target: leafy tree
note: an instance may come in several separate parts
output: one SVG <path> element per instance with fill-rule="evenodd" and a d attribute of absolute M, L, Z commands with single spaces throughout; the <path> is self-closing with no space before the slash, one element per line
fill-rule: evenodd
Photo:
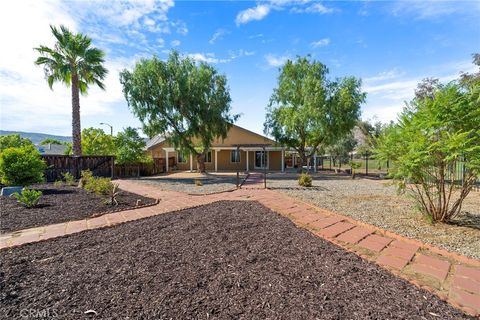
<path fill-rule="evenodd" d="M 25 146 L 34 146 L 30 139 L 24 138 L 23 138 L 18 134 L 10 134 L 12 135 L 8 135 L 0 136 L 0 152 L 8 148 L 17 148 Z"/>
<path fill-rule="evenodd" d="M 40 154 L 33 145 L 25 145 L 18 147 L 11 147 L 4 150 L 0 153 L 0 179 L 2 184 L 13 186 L 27 186 L 34 183 L 44 182 L 44 171 L 46 167 L 45 163 L 41 158 Z"/>
<path fill-rule="evenodd" d="M 424 95 L 417 97 L 410 102 L 399 117 L 399 123 L 387 128 L 377 141 L 376 154 L 381 158 L 394 161 L 394 166 L 390 171 L 390 175 L 396 179 L 402 189 L 410 188 L 423 211 L 433 222 L 448 222 L 461 211 L 463 200 L 467 197 L 480 173 L 480 81 L 465 88 L 457 82 L 453 82 L 446 85 L 437 86 L 431 95 Z M 463 164 L 464 176 L 463 181 L 456 181 L 454 172 Z M 460 182 L 459 188 L 455 187 Z"/>
<path fill-rule="evenodd" d="M 59 139 L 50 138 L 46 138 L 40 142 L 40 145 L 54 144 L 58 145 L 62 145 L 66 144 L 66 142 L 58 140 Z"/>
<path fill-rule="evenodd" d="M 67 86 L 71 86 L 72 98 L 72 126 L 73 154 L 77 156 L 82 155 L 80 111 L 80 101 L 79 94 L 87 94 L 88 89 L 90 84 L 95 84 L 103 90 L 105 87 L 102 81 L 106 76 L 108 71 L 103 67 L 104 59 L 104 52 L 91 46 L 91 39 L 83 34 L 77 33 L 73 33 L 62 24 L 59 29 L 53 26 L 49 26 L 56 40 L 55 46 L 52 48 L 45 46 L 34 48 L 40 55 L 35 62 L 38 65 L 43 65 L 48 85 L 52 90 L 54 82 L 62 82 Z"/>
<path fill-rule="evenodd" d="M 335 144 L 331 145 L 326 148 L 326 153 L 332 156 L 333 161 L 333 165 L 336 166 L 336 161 L 345 161 L 349 159 L 349 155 L 354 149 L 357 143 L 352 133 L 350 133 L 335 142 Z"/>
<path fill-rule="evenodd" d="M 81 135 L 83 154 L 86 155 L 114 155 L 116 150 L 115 146 L 114 139 L 110 134 L 106 134 L 102 129 L 98 128 L 84 128 Z"/>
<path fill-rule="evenodd" d="M 119 164 L 141 162 L 145 157 L 144 152 L 145 142 L 143 138 L 139 135 L 136 129 L 131 127 L 126 127 L 123 132 L 119 132 L 115 140 L 116 150 L 116 160 Z"/>
<path fill-rule="evenodd" d="M 318 61 L 312 60 L 308 57 L 298 57 L 296 61 L 287 61 L 280 71 L 277 88 L 275 88 L 267 108 L 267 114 L 264 126 L 264 132 L 273 136 L 278 142 L 294 149 L 300 154 L 300 171 L 307 160 L 318 151 L 319 147 L 323 147 L 333 144 L 336 139 L 340 139 L 351 131 L 359 117 L 360 106 L 365 100 L 366 94 L 361 91 L 361 81 L 353 77 L 331 80 L 327 79 L 328 71 L 327 67 Z"/>
<path fill-rule="evenodd" d="M 360 131 L 364 138 L 360 143 L 358 143 L 355 149 L 358 155 L 364 155 L 368 153 L 371 154 L 376 140 L 380 135 L 385 125 L 378 121 L 374 122 L 370 121 L 363 121 L 359 120 L 356 125 L 356 126 Z"/>
<path fill-rule="evenodd" d="M 144 131 L 150 136 L 160 133 L 168 137 L 167 140 L 182 152 L 188 152 L 196 156 L 200 172 L 205 172 L 205 154 L 215 138 L 225 138 L 231 125 L 239 116 L 230 114 L 230 97 L 226 77 L 220 74 L 211 66 L 205 63 L 197 64 L 188 57 L 181 57 L 178 52 L 172 51 L 167 61 L 162 61 L 156 57 L 140 60 L 132 71 L 125 70 L 119 75 L 125 97 L 132 111 L 142 122 Z"/>

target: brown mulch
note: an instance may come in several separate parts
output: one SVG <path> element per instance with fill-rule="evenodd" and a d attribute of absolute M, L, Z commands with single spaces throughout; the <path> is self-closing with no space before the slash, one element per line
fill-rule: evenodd
<path fill-rule="evenodd" d="M 1 251 L 0 294 L 0 318 L 20 319 L 22 310 L 46 310 L 62 319 L 80 319 L 87 317 L 98 319 L 473 319 L 424 290 L 420 289 L 367 261 L 297 227 L 289 220 L 254 202 L 222 202 L 160 215 L 108 228 L 93 230 Z M 83 313 L 93 309 L 97 314 L 89 317 Z"/>
<path fill-rule="evenodd" d="M 140 199 L 142 205 L 152 203 L 156 200 L 131 193 L 122 190 L 120 194 L 117 198 L 118 206 L 107 205 L 102 197 L 73 186 L 60 186 L 58 187 L 51 184 L 32 185 L 32 189 L 41 190 L 43 195 L 37 207 L 28 209 L 23 206 L 12 197 L 0 197 L 0 231 L 5 232 L 10 232 L 23 229 L 64 222 L 74 220 L 78 220 L 114 211 L 129 209 L 135 206 L 138 199 Z"/>

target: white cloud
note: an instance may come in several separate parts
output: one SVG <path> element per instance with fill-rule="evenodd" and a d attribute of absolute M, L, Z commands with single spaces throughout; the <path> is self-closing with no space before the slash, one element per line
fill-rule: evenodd
<path fill-rule="evenodd" d="M 216 58 L 214 53 L 189 53 L 191 54 L 187 54 L 187 56 L 196 61 L 201 62 L 216 64 L 219 63 L 225 63 L 229 61 L 229 59 L 222 59 Z"/>
<path fill-rule="evenodd" d="M 364 116 L 371 117 L 375 115 L 384 122 L 396 119 L 398 113 L 402 111 L 406 101 L 410 101 L 414 96 L 415 89 L 422 79 L 429 77 L 439 78 L 440 82 L 445 83 L 458 78 L 461 71 L 468 72 L 474 72 L 475 67 L 470 61 L 463 61 L 459 62 L 455 62 L 434 66 L 425 70 L 420 74 L 412 75 L 408 76 L 407 72 L 401 71 L 397 68 L 381 72 L 375 75 L 364 78 L 364 85 L 363 89 L 367 94 L 367 104 L 364 110 Z"/>
<path fill-rule="evenodd" d="M 252 56 L 256 53 L 253 51 L 249 51 L 242 49 L 238 49 L 240 50 L 234 51 L 230 50 L 229 53 L 230 60 L 233 60 L 241 57 Z"/>
<path fill-rule="evenodd" d="M 325 14 L 332 13 L 336 10 L 335 9 L 327 7 L 320 3 L 315 3 L 311 5 L 306 7 L 295 7 L 290 10 L 291 12 L 296 13 L 312 13 Z"/>
<path fill-rule="evenodd" d="M 317 48 L 327 46 L 330 44 L 330 39 L 328 38 L 324 38 L 317 41 L 313 42 L 310 44 L 312 48 Z"/>
<path fill-rule="evenodd" d="M 223 37 L 229 33 L 229 31 L 225 29 L 219 29 L 214 33 L 209 41 L 210 44 L 214 44 L 217 40 L 221 40 Z"/>
<path fill-rule="evenodd" d="M 239 25 L 247 23 L 254 20 L 261 20 L 266 17 L 269 13 L 271 8 L 267 5 L 263 4 L 260 4 L 253 8 L 249 8 L 238 13 L 235 20 L 237 25 Z"/>
<path fill-rule="evenodd" d="M 172 40 L 170 43 L 170 44 L 172 47 L 176 47 L 180 45 L 181 43 L 181 41 L 179 40 Z"/>
<path fill-rule="evenodd" d="M 283 65 L 290 57 L 286 55 L 282 55 L 282 56 L 272 54 L 268 54 L 264 56 L 269 67 L 279 67 Z"/>
<path fill-rule="evenodd" d="M 405 15 L 413 16 L 419 19 L 437 18 L 454 14 L 472 15 L 477 18 L 480 13 L 480 2 L 476 1 L 464 1 L 460 2 L 452 1 L 396 1 L 391 4 L 390 8 L 390 12 L 394 15 L 398 16 Z"/>

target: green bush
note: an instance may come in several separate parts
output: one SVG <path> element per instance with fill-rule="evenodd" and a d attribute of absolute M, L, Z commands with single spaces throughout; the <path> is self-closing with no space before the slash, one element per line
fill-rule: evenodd
<path fill-rule="evenodd" d="M 84 181 L 83 187 L 86 191 L 94 193 L 101 196 L 106 196 L 110 194 L 113 187 L 113 183 L 112 183 L 110 178 L 99 177 L 95 177 L 91 176 L 91 172 L 90 174 L 87 174 L 84 178 L 82 175 L 82 181 Z"/>
<path fill-rule="evenodd" d="M 38 205 L 38 203 L 42 195 L 42 192 L 31 189 L 23 189 L 20 193 L 16 192 L 11 195 L 18 199 L 16 200 L 27 208 L 32 208 Z"/>
<path fill-rule="evenodd" d="M 92 172 L 89 170 L 83 170 L 81 173 L 81 178 L 79 182 L 79 187 L 86 189 L 86 185 L 88 185 L 94 178 Z"/>
<path fill-rule="evenodd" d="M 44 173 L 46 166 L 45 162 L 41 159 L 40 154 L 35 148 L 35 147 L 27 145 L 19 148 L 7 148 L 0 153 L 0 179 L 3 184 L 13 186 L 19 185 L 20 186 L 27 186 L 34 183 L 39 183 L 44 181 Z"/>
<path fill-rule="evenodd" d="M 74 185 L 75 185 L 75 178 L 71 173 L 67 172 L 63 174 L 63 178 L 66 184 L 71 186 Z"/>
<path fill-rule="evenodd" d="M 300 186 L 307 187 L 311 187 L 312 185 L 312 177 L 310 175 L 302 173 L 299 178 L 298 183 Z"/>

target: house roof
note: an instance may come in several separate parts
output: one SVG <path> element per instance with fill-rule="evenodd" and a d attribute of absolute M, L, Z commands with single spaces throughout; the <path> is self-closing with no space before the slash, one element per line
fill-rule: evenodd
<path fill-rule="evenodd" d="M 67 146 L 63 144 L 45 144 L 43 145 L 39 145 L 38 144 L 37 149 L 41 154 L 46 155 L 64 155 L 67 148 Z"/>
<path fill-rule="evenodd" d="M 264 136 L 249 130 L 233 124 L 230 132 L 234 129 L 237 129 L 243 131 L 247 134 L 254 137 L 258 140 L 260 137 L 262 143 L 250 143 L 249 141 L 245 141 L 245 143 L 233 143 L 227 144 L 230 146 L 236 146 L 241 145 L 245 147 L 250 145 L 254 146 L 263 146 L 272 145 L 276 144 L 276 141 Z M 151 140 L 147 141 L 145 149 L 148 150 L 166 141 L 166 136 L 160 134 L 155 136 Z M 214 143 L 213 147 L 218 144 Z M 227 146 L 223 144 L 222 144 L 222 146 Z"/>

